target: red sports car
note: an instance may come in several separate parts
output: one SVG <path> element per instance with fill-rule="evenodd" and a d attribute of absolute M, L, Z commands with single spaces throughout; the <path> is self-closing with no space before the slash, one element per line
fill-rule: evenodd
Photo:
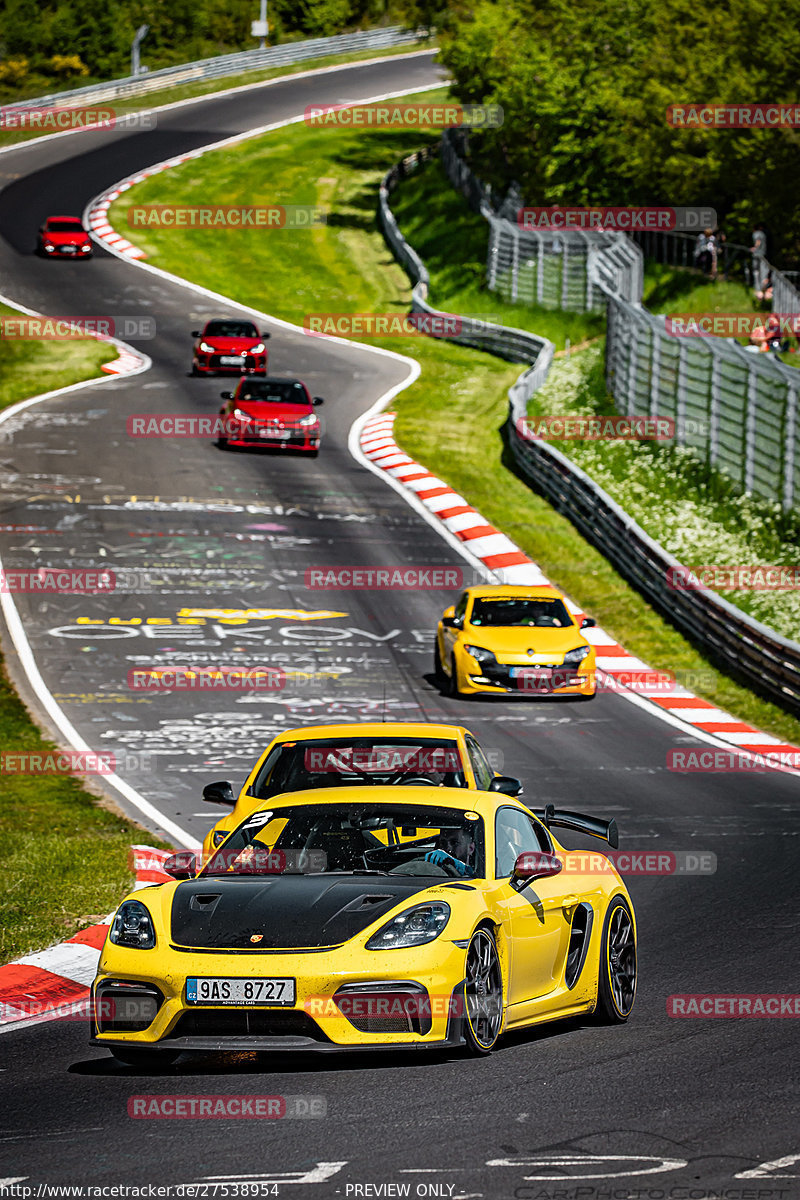
<path fill-rule="evenodd" d="M 226 373 L 266 375 L 268 358 L 266 341 L 271 335 L 267 332 L 260 332 L 251 321 L 232 318 L 228 319 L 215 319 L 208 321 L 202 331 L 193 330 L 192 337 L 198 339 L 193 348 L 192 375 Z"/>
<path fill-rule="evenodd" d="M 235 393 L 224 392 L 220 395 L 228 403 L 219 410 L 225 424 L 225 434 L 218 437 L 217 445 L 222 448 L 233 446 L 259 446 L 283 450 L 292 449 L 306 452 L 314 456 L 318 454 L 321 437 L 321 424 L 313 408 L 324 403 L 322 397 L 311 397 L 305 385 L 298 380 L 278 378 L 253 379 L 244 377 L 239 383 Z"/>
<path fill-rule="evenodd" d="M 52 216 L 47 218 L 38 231 L 37 240 L 37 253 L 47 257 L 89 258 L 92 253 L 92 243 L 79 218 L 67 216 Z"/>

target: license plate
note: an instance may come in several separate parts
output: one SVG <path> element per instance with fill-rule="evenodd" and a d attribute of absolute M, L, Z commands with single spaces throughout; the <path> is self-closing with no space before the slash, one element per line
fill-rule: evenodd
<path fill-rule="evenodd" d="M 549 666 L 522 666 L 520 667 L 511 667 L 509 673 L 511 678 L 549 678 L 553 669 Z"/>
<path fill-rule="evenodd" d="M 223 355 L 219 357 L 221 365 L 232 365 L 239 366 L 245 361 L 245 355 L 234 356 L 228 355 Z"/>
<path fill-rule="evenodd" d="M 291 978 L 223 978 L 193 977 L 187 979 L 186 990 L 186 999 L 188 1004 L 252 1006 L 259 1005 L 284 1006 L 294 1005 L 295 999 L 295 980 Z"/>
<path fill-rule="evenodd" d="M 61 248 L 64 253 L 70 254 L 74 254 L 76 251 L 76 246 L 66 245 Z"/>
<path fill-rule="evenodd" d="M 291 435 L 290 431 L 284 430 L 278 430 L 262 429 L 260 432 L 260 437 L 272 440 L 285 441 L 290 439 Z"/>

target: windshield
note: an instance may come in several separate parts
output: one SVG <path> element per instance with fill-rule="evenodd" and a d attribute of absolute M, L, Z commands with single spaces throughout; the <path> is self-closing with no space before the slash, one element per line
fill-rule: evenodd
<path fill-rule="evenodd" d="M 237 395 L 237 400 L 264 403 L 289 403 L 309 405 L 309 399 L 304 385 L 298 381 L 283 381 L 279 380 L 261 381 L 248 379 Z"/>
<path fill-rule="evenodd" d="M 210 337 L 237 338 L 256 338 L 260 336 L 254 324 L 245 321 L 227 320 L 212 320 L 206 324 L 203 336 Z"/>
<path fill-rule="evenodd" d="M 398 802 L 278 805 L 250 814 L 217 851 L 213 853 L 201 875 L 236 875 L 306 873 L 389 874 L 457 878 L 484 877 L 485 849 L 483 822 L 478 814 L 445 807 L 414 804 L 398 798 Z"/>
<path fill-rule="evenodd" d="M 475 599 L 469 621 L 472 626 L 517 627 L 562 627 L 572 626 L 573 622 L 561 599 L 492 598 L 492 599 Z"/>
<path fill-rule="evenodd" d="M 346 739 L 315 739 L 280 743 L 269 753 L 249 791 L 250 795 L 263 799 L 287 792 L 342 786 L 382 784 L 412 784 L 452 787 L 466 787 L 467 783 L 457 743 L 440 739 L 359 737 Z"/>
<path fill-rule="evenodd" d="M 79 233 L 84 232 L 80 221 L 75 220 L 49 220 L 46 227 L 49 232 L 68 233 Z"/>

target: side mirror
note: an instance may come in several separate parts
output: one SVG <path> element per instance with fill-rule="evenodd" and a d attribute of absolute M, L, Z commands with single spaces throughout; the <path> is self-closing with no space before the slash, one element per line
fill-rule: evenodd
<path fill-rule="evenodd" d="M 194 339 L 201 336 L 201 331 L 197 330 L 191 331 L 191 335 Z"/>
<path fill-rule="evenodd" d="M 588 617 L 584 617 L 581 622 L 580 628 L 596 627 L 597 622 L 594 618 Z"/>
<path fill-rule="evenodd" d="M 316 396 L 312 398 L 312 405 L 317 406 L 321 405 L 326 401 L 321 397 Z"/>
<path fill-rule="evenodd" d="M 207 784 L 203 789 L 202 798 L 206 802 L 224 805 L 230 807 L 234 807 L 236 801 L 231 784 L 227 781 L 218 781 Z"/>
<path fill-rule="evenodd" d="M 263 339 L 268 339 L 271 337 L 271 333 L 267 331 L 261 331 L 260 336 Z"/>
<path fill-rule="evenodd" d="M 536 879 L 555 876 L 564 868 L 560 859 L 552 854 L 539 851 L 521 853 L 516 860 L 509 884 L 516 890 L 521 890 Z"/>
<path fill-rule="evenodd" d="M 222 399 L 229 400 L 233 399 L 233 393 L 229 391 L 224 391 L 219 394 Z"/>
<path fill-rule="evenodd" d="M 515 797 L 519 795 L 522 790 L 522 784 L 520 780 L 516 778 L 503 775 L 498 775 L 491 780 L 488 790 L 491 792 L 496 792 Z"/>
<path fill-rule="evenodd" d="M 162 868 L 165 873 L 177 880 L 191 879 L 195 874 L 198 864 L 197 857 L 191 850 L 180 851 L 166 859 Z"/>

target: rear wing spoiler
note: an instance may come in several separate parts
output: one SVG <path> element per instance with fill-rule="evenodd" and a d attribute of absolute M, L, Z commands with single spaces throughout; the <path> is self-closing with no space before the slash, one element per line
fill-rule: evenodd
<path fill-rule="evenodd" d="M 543 809 L 531 809 L 534 813 L 544 824 L 549 829 L 555 827 L 564 828 L 601 838 L 607 842 L 613 848 L 617 848 L 619 844 L 618 829 L 614 818 L 609 821 L 567 810 L 556 809 L 554 805 L 549 804 Z"/>

